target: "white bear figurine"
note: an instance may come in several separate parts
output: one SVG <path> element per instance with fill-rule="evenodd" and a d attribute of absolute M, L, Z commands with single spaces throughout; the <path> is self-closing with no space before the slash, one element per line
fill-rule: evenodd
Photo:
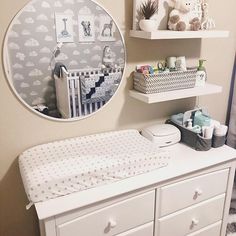
<path fill-rule="evenodd" d="M 196 31 L 200 30 L 201 26 L 201 24 L 200 19 L 195 16 L 194 15 L 192 11 L 193 5 L 191 4 L 194 4 L 192 0 L 171 0 L 173 4 L 174 9 L 170 12 L 169 17 L 168 24 L 168 28 L 169 30 L 180 31 L 184 31 L 188 30 L 192 31 Z"/>

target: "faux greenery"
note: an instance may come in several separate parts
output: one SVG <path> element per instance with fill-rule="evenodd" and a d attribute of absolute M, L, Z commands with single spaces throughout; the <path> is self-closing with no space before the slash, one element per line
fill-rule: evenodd
<path fill-rule="evenodd" d="M 140 8 L 140 12 L 142 16 L 146 19 L 150 19 L 156 12 L 157 14 L 158 8 L 158 4 L 156 0 L 155 1 L 151 0 L 147 0 L 147 1 L 141 4 Z"/>

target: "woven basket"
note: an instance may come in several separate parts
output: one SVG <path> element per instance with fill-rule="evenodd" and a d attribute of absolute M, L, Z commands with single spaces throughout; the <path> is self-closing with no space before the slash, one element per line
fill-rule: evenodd
<path fill-rule="evenodd" d="M 185 89 L 192 88 L 195 86 L 196 80 L 197 69 L 190 69 L 186 71 L 165 72 L 157 74 L 151 75 L 145 75 L 141 73 L 135 72 L 134 73 L 134 89 L 140 92 L 147 94 L 157 93 L 175 90 Z"/>

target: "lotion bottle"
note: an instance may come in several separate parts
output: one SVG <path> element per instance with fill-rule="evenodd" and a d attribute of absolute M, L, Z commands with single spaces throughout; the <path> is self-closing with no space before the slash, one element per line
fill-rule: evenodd
<path fill-rule="evenodd" d="M 197 69 L 196 80 L 196 82 L 195 86 L 198 87 L 204 86 L 207 78 L 206 70 L 204 66 L 203 65 L 206 60 L 204 60 L 200 59 L 199 61 L 199 65 Z"/>

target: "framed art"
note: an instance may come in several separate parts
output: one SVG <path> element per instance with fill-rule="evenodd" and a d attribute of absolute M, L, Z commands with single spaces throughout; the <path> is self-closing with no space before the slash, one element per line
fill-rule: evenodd
<path fill-rule="evenodd" d="M 94 42 L 95 40 L 95 33 L 94 16 L 92 15 L 80 15 L 78 16 L 79 34 L 79 42 Z"/>
<path fill-rule="evenodd" d="M 55 20 L 56 32 L 57 42 L 60 43 L 72 43 L 74 42 L 73 31 L 73 24 L 72 15 L 62 14 L 55 13 Z"/>
<path fill-rule="evenodd" d="M 101 15 L 100 18 L 100 25 L 99 30 L 100 28 L 99 36 L 99 40 L 102 41 L 115 41 L 114 32 L 115 34 L 115 25 L 113 20 L 107 15 Z"/>

